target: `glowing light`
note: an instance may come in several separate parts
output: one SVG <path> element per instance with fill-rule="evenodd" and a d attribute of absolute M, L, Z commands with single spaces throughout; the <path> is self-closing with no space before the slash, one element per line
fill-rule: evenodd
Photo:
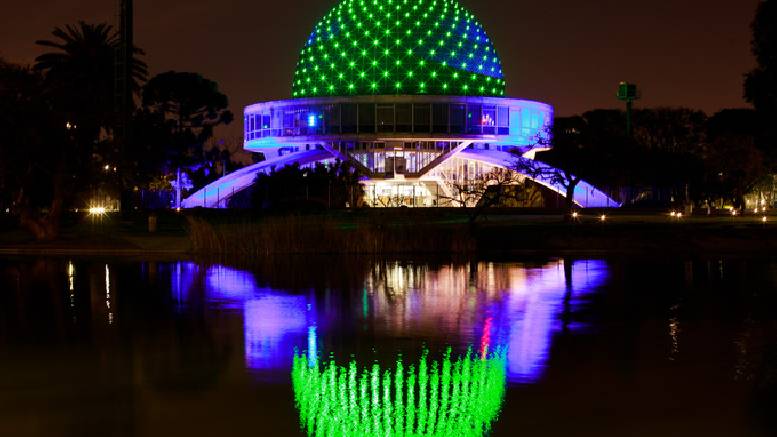
<path fill-rule="evenodd" d="M 762 222 L 764 223 L 768 223 L 766 222 L 768 221 L 766 216 L 763 216 L 762 218 Z"/>
<path fill-rule="evenodd" d="M 107 209 L 105 207 L 101 206 L 93 206 L 88 209 L 88 214 L 94 216 L 101 216 L 106 214 L 107 213 Z"/>
<path fill-rule="evenodd" d="M 469 350 L 465 355 L 454 360 L 449 349 L 441 360 L 429 362 L 426 350 L 416 365 L 411 365 L 406 369 L 400 356 L 393 369 L 383 369 L 376 363 L 367 368 L 359 369 L 354 359 L 346 365 L 337 365 L 334 360 L 311 366 L 305 354 L 295 353 L 292 371 L 292 382 L 296 405 L 299 411 L 301 427 L 310 435 L 350 435 L 373 436 L 400 435 L 451 435 L 480 436 L 488 434 L 501 409 L 506 387 L 505 353 L 498 351 L 483 359 L 475 357 Z"/>
<path fill-rule="evenodd" d="M 574 219 L 578 219 L 579 217 L 579 213 L 577 212 L 573 212 L 572 214 L 572 218 Z"/>
<path fill-rule="evenodd" d="M 365 66 L 383 64 L 390 69 L 384 78 L 397 78 L 404 74 L 402 66 L 409 64 L 419 65 L 429 71 L 434 68 L 440 72 L 440 79 L 432 81 L 425 87 L 428 93 L 448 94 L 459 90 L 444 86 L 442 79 L 456 73 L 472 75 L 471 83 L 460 88 L 474 90 L 473 95 L 504 96 L 506 84 L 502 71 L 501 61 L 483 27 L 470 12 L 464 9 L 457 0 L 443 0 L 428 4 L 422 0 L 408 0 L 396 4 L 396 12 L 386 13 L 387 21 L 378 20 L 374 10 L 383 11 L 386 5 L 361 3 L 350 0 L 341 0 L 315 27 L 300 54 L 293 82 L 292 93 L 294 97 L 311 97 L 340 92 L 360 94 L 395 94 L 397 90 L 392 81 L 381 81 L 377 88 L 369 86 L 383 74 Z M 319 76 L 316 71 L 327 67 L 341 71 L 341 82 L 333 84 Z M 329 62 L 327 53 L 339 53 L 342 64 Z M 468 50 L 462 50 L 464 41 L 468 39 L 479 41 Z M 405 88 L 418 89 L 422 74 L 413 74 L 420 79 L 413 84 L 403 84 Z M 405 54 L 402 58 L 392 57 L 397 52 Z M 469 58 L 483 61 L 468 62 Z M 360 72 L 369 72 L 364 76 L 360 76 Z"/>
<path fill-rule="evenodd" d="M 607 216 L 603 214 L 603 215 L 600 216 L 600 221 L 605 222 L 607 220 Z"/>

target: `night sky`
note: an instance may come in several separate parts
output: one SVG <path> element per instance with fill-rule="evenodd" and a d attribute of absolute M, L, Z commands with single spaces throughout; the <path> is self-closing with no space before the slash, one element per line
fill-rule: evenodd
<path fill-rule="evenodd" d="M 559 115 L 570 115 L 590 109 L 619 106 L 614 96 L 618 82 L 626 79 L 640 84 L 643 94 L 640 106 L 681 105 L 713 112 L 722 108 L 746 106 L 742 99 L 742 75 L 754 65 L 749 48 L 750 26 L 758 0 L 583 0 L 520 0 L 462 1 L 480 20 L 494 41 L 502 59 L 510 96 L 541 100 L 555 105 Z M 218 82 L 230 99 L 233 111 L 239 114 L 246 103 L 290 97 L 292 75 L 299 52 L 316 21 L 335 5 L 337 0 L 136 0 L 136 44 L 147 51 L 146 60 L 154 73 L 170 70 L 199 72 Z M 33 40 L 47 38 L 52 27 L 81 20 L 114 22 L 118 0 L 35 0 L 4 5 L 0 20 L 0 55 L 11 61 L 29 63 L 41 52 Z"/>

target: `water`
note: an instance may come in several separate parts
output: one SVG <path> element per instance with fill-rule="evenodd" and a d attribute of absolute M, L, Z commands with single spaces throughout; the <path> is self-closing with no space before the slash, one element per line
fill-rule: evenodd
<path fill-rule="evenodd" d="M 777 260 L 693 260 L 649 258 L 585 259 L 561 258 L 460 262 L 419 261 L 407 262 L 328 258 L 278 261 L 242 267 L 214 263 L 138 261 L 91 258 L 83 259 L 0 259 L 0 436 L 231 436 L 333 434 L 413 430 L 424 435 L 636 436 L 707 435 L 777 435 Z"/>

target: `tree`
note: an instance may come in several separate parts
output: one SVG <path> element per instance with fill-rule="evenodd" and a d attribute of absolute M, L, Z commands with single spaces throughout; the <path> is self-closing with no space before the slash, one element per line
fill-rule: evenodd
<path fill-rule="evenodd" d="M 513 168 L 517 172 L 537 180 L 542 180 L 556 186 L 562 187 L 565 193 L 565 219 L 570 220 L 575 209 L 574 196 L 575 189 L 582 180 L 584 173 L 590 173 L 591 169 L 602 165 L 596 159 L 592 142 L 592 132 L 584 117 L 572 117 L 564 119 L 557 119 L 550 133 L 538 138 L 539 146 L 547 146 L 549 150 L 537 153 L 535 159 L 528 159 L 517 154 Z"/>
<path fill-rule="evenodd" d="M 39 46 L 54 49 L 37 57 L 33 70 L 22 68 L 6 68 L 5 80 L 22 87 L 16 96 L 5 94 L 6 103 L 19 100 L 19 107 L 12 107 L 6 120 L 20 120 L 9 127 L 16 137 L 7 146 L 6 155 L 13 155 L 9 161 L 15 168 L 6 167 L 3 172 L 13 183 L 15 192 L 14 208 L 23 226 L 28 229 L 39 239 L 51 239 L 57 236 L 62 213 L 77 201 L 79 191 L 86 192 L 105 179 L 104 165 L 110 158 L 116 166 L 115 157 L 109 141 L 105 140 L 113 125 L 114 115 L 114 51 L 119 43 L 116 34 L 110 25 L 80 22 L 76 25 L 53 29 L 54 40 L 41 40 L 36 42 Z M 145 79 L 146 65 L 135 58 L 133 65 L 136 82 Z M 26 117 L 37 125 L 38 132 L 31 132 L 22 119 Z M 34 155 L 25 154 L 25 149 L 35 151 Z"/>
<path fill-rule="evenodd" d="M 79 135 L 86 140 L 94 140 L 99 134 L 101 128 L 109 129 L 114 125 L 115 107 L 115 54 L 120 42 L 118 35 L 112 26 L 104 23 L 92 24 L 81 21 L 76 25 L 55 28 L 52 33 L 55 38 L 51 40 L 38 40 L 35 44 L 55 50 L 36 57 L 35 69 L 44 73 L 46 92 L 57 109 L 68 115 L 70 122 L 79 126 Z M 134 47 L 132 70 L 133 89 L 139 92 L 141 84 L 147 79 L 147 65 L 138 58 L 144 51 Z"/>
<path fill-rule="evenodd" d="M 204 146 L 207 140 L 212 137 L 215 126 L 230 124 L 235 117 L 228 109 L 228 97 L 220 92 L 217 83 L 207 79 L 196 73 L 170 71 L 153 77 L 143 89 L 143 113 L 141 117 L 145 123 L 154 125 L 155 129 L 166 134 L 155 139 L 162 142 L 157 150 L 165 150 L 164 154 L 157 156 L 159 171 L 164 172 L 187 170 L 195 171 L 204 159 Z"/>
<path fill-rule="evenodd" d="M 495 167 L 490 171 L 472 180 L 461 181 L 457 180 L 446 182 L 449 195 L 441 195 L 439 198 L 457 206 L 468 209 L 469 223 L 473 224 L 491 208 L 499 207 L 536 206 L 542 202 L 540 191 L 524 177 L 510 169 Z"/>
<path fill-rule="evenodd" d="M 753 36 L 751 45 L 757 64 L 756 68 L 745 75 L 744 91 L 745 99 L 754 106 L 759 116 L 761 128 L 756 137 L 757 144 L 764 154 L 768 165 L 773 172 L 777 164 L 777 127 L 774 122 L 777 117 L 777 2 L 773 0 L 765 0 L 759 4 L 752 27 Z"/>
<path fill-rule="evenodd" d="M 762 1 L 757 8 L 755 19 L 751 26 L 753 34 L 751 46 L 757 62 L 757 67 L 745 76 L 745 97 L 747 101 L 753 104 L 757 111 L 767 114 L 777 114 L 777 2 L 773 1 Z"/>
<path fill-rule="evenodd" d="M 735 206 L 744 206 L 744 196 L 753 189 L 766 173 L 763 153 L 756 145 L 758 126 L 757 115 L 755 111 L 744 109 L 722 110 L 710 118 L 706 126 L 707 136 L 704 154 L 704 165 L 706 172 L 706 179 L 707 197 L 726 198 L 733 200 Z"/>
<path fill-rule="evenodd" d="M 39 240 L 50 240 L 58 235 L 60 218 L 67 205 L 73 184 L 77 177 L 73 170 L 76 160 L 72 153 L 74 125 L 69 129 L 64 117 L 53 109 L 50 101 L 44 95 L 44 78 L 40 73 L 28 68 L 0 61 L 0 192 L 13 213 L 19 220 L 21 225 L 28 230 Z"/>
<path fill-rule="evenodd" d="M 329 166 L 319 163 L 312 168 L 303 168 L 296 164 L 277 169 L 269 174 L 260 173 L 257 177 L 251 191 L 251 203 L 256 209 L 284 210 L 319 209 L 354 207 L 358 206 L 363 197 L 363 189 L 359 181 L 360 174 L 357 167 L 349 162 L 339 160 Z"/>

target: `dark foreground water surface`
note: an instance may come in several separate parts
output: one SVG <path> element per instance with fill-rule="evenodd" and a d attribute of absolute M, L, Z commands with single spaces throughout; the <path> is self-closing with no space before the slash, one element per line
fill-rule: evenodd
<path fill-rule="evenodd" d="M 663 436 L 756 436 L 777 434 L 777 261 L 750 259 L 675 260 L 656 258 L 579 259 L 575 258 L 520 259 L 509 262 L 372 261 L 334 258 L 286 260 L 240 268 L 219 263 L 127 261 L 108 259 L 0 259 L 0 436 L 209 436 L 326 435 Z"/>

